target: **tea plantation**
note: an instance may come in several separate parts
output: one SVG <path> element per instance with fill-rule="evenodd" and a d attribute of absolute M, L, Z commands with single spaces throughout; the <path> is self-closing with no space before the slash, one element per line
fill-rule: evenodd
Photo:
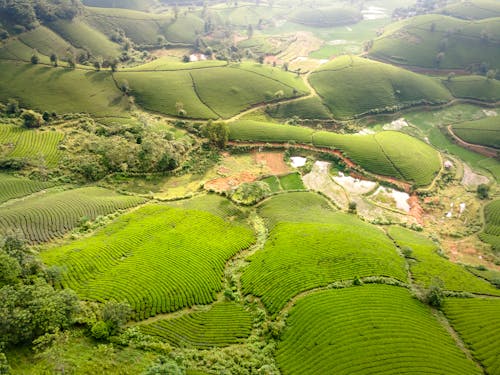
<path fill-rule="evenodd" d="M 500 149 L 500 132 L 499 119 L 496 117 L 488 117 L 480 120 L 461 123 L 452 126 L 453 132 L 462 139 L 467 142 L 491 147 Z"/>
<path fill-rule="evenodd" d="M 0 204 L 11 199 L 19 198 L 42 190 L 50 187 L 54 185 L 53 183 L 49 182 L 45 182 L 30 180 L 25 178 L 21 178 L 6 174 L 1 173 L 0 176 Z"/>
<path fill-rule="evenodd" d="M 500 201 L 498 199 L 485 206 L 484 212 L 486 224 L 483 232 L 479 236 L 482 240 L 491 244 L 493 248 L 497 251 L 500 249 Z"/>

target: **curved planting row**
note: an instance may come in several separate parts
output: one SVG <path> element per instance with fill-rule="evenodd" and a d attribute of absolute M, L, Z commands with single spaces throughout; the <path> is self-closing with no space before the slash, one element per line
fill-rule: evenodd
<path fill-rule="evenodd" d="M 472 350 L 474 355 L 485 367 L 488 374 L 500 374 L 500 347 L 498 343 L 500 342 L 500 300 L 496 299 L 484 299 L 474 298 L 472 299 L 446 299 L 444 306 L 444 311 L 454 327 L 465 342 Z"/>
<path fill-rule="evenodd" d="M 423 286 L 428 287 L 438 277 L 443 283 L 443 288 L 447 290 L 458 291 L 494 295 L 500 295 L 500 290 L 494 287 L 486 281 L 473 275 L 462 266 L 454 263 L 453 263 L 437 254 L 438 246 L 433 242 L 427 238 L 410 230 L 399 227 L 390 227 L 388 230 L 389 235 L 393 238 L 400 247 L 407 247 L 411 249 L 414 260 L 410 262 L 410 267 L 415 281 Z"/>
<path fill-rule="evenodd" d="M 226 261 L 239 251 L 249 246 L 254 239 L 251 231 L 243 227 L 229 224 L 222 219 L 205 212 L 176 209 L 161 205 L 148 205 L 123 216 L 91 237 L 43 253 L 42 258 L 47 264 L 61 266 L 66 270 L 61 284 L 78 292 L 82 298 L 103 301 L 111 299 L 128 301 L 136 313 L 135 319 L 144 319 L 159 313 L 165 313 L 177 310 L 181 307 L 212 303 L 221 287 L 221 278 Z"/>
<path fill-rule="evenodd" d="M 0 174 L 0 203 L 4 202 L 8 200 L 25 196 L 31 194 L 49 187 L 53 186 L 53 183 L 47 182 L 35 181 L 23 178 L 19 178 L 11 175 L 5 174 Z"/>
<path fill-rule="evenodd" d="M 486 224 L 484 230 L 479 236 L 482 240 L 491 244 L 495 250 L 500 250 L 500 199 L 498 199 L 485 206 L 484 212 Z"/>
<path fill-rule="evenodd" d="M 91 220 L 101 215 L 106 215 L 121 209 L 126 209 L 145 202 L 145 199 L 131 196 L 125 196 L 106 189 L 94 187 L 89 187 L 65 191 L 52 192 L 41 195 L 30 197 L 14 205 L 0 207 L 0 231 L 18 230 L 22 231 L 26 239 L 31 243 L 44 242 L 63 235 L 78 225 L 84 219 Z"/>
<path fill-rule="evenodd" d="M 3 156 L 15 158 L 25 158 L 35 160 L 43 158 L 47 165 L 51 167 L 56 166 L 62 155 L 58 147 L 59 142 L 63 139 L 64 134 L 56 131 L 47 131 L 29 130 L 21 128 L 17 126 L 0 124 L 0 145 L 3 145 L 9 151 Z"/>
<path fill-rule="evenodd" d="M 466 122 L 453 125 L 452 128 L 454 133 L 463 140 L 467 142 L 496 148 L 500 148 L 500 128 L 499 124 L 500 120 L 495 116 L 493 117 L 489 117 L 479 120 Z"/>
<path fill-rule="evenodd" d="M 235 303 L 219 303 L 214 305 L 208 311 L 191 313 L 182 316 L 178 318 L 160 320 L 150 324 L 140 326 L 140 330 L 149 335 L 159 337 L 176 346 L 192 346 L 199 348 L 221 347 L 239 343 L 250 335 L 252 327 L 252 316 L 242 306 Z"/>
<path fill-rule="evenodd" d="M 283 375 L 294 374 L 428 374 L 466 375 L 481 374 L 479 368 L 462 353 L 451 337 L 432 315 L 429 309 L 411 296 L 407 289 L 383 285 L 371 285 L 367 286 L 318 292 L 300 299 L 292 309 L 287 320 L 287 324 L 276 354 L 277 361 Z"/>
<path fill-rule="evenodd" d="M 405 280 L 406 276 L 404 261 L 398 254 L 394 245 L 386 235 L 375 227 L 358 220 L 358 225 L 306 223 L 278 223 L 271 232 L 264 247 L 248 259 L 251 263 L 245 270 L 241 278 L 244 293 L 258 295 L 271 314 L 277 314 L 290 299 L 301 292 L 337 281 L 354 279 L 355 277 L 384 276 Z"/>

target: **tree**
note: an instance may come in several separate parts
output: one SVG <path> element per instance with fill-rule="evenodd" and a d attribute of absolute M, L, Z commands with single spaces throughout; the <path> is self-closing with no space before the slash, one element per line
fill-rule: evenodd
<path fill-rule="evenodd" d="M 11 99 L 13 98 L 9 99 L 8 98 L 6 109 L 7 114 L 16 114 L 18 113 L 20 109 L 19 106 L 19 102 L 15 99 Z"/>
<path fill-rule="evenodd" d="M 23 120 L 23 125 L 27 128 L 37 128 L 41 127 L 44 122 L 42 115 L 32 110 L 24 110 L 21 116 Z"/>
<path fill-rule="evenodd" d="M 253 27 L 250 23 L 247 28 L 247 35 L 248 39 L 251 39 L 253 37 L 254 31 Z"/>
<path fill-rule="evenodd" d="M 33 65 L 35 65 L 39 63 L 39 58 L 37 50 L 34 50 L 33 52 L 30 60 Z"/>
<path fill-rule="evenodd" d="M 356 213 L 357 211 L 357 203 L 354 201 L 350 201 L 348 207 L 348 212 L 351 213 Z"/>
<path fill-rule="evenodd" d="M 129 304 L 125 302 L 119 302 L 109 301 L 103 306 L 102 313 L 102 320 L 107 324 L 109 331 L 110 335 L 116 334 L 119 330 L 130 318 L 132 314 L 132 310 Z"/>
<path fill-rule="evenodd" d="M 93 65 L 95 69 L 95 70 L 99 72 L 101 69 L 101 62 L 99 60 L 95 60 L 93 64 Z"/>
<path fill-rule="evenodd" d="M 455 77 L 455 73 L 454 72 L 450 72 L 447 77 L 447 81 L 450 82 L 451 82 L 454 77 Z"/>
<path fill-rule="evenodd" d="M 484 184 L 481 184 L 477 186 L 477 196 L 482 200 L 489 198 L 489 192 L 490 188 L 488 185 Z"/>
<path fill-rule="evenodd" d="M 436 282 L 436 280 L 432 282 L 429 288 L 426 292 L 425 297 L 425 302 L 431 306 L 437 308 L 441 307 L 444 299 L 444 294 L 442 290 L 442 281 L 438 279 Z"/>
<path fill-rule="evenodd" d="M 445 56 L 445 54 L 444 52 L 440 52 L 436 55 L 435 60 L 436 65 L 438 68 L 441 64 Z"/>
<path fill-rule="evenodd" d="M 254 204 L 261 200 L 266 196 L 270 194 L 271 192 L 269 185 L 261 181 L 256 181 L 258 182 L 242 183 L 232 194 L 230 198 L 239 203 L 249 205 Z"/>
<path fill-rule="evenodd" d="M 57 67 L 58 65 L 58 56 L 54 53 L 53 52 L 50 56 L 50 60 L 54 67 Z"/>
<path fill-rule="evenodd" d="M 66 58 L 67 63 L 69 68 L 74 69 L 76 66 L 76 59 L 74 53 L 70 52 L 68 52 Z"/>
<path fill-rule="evenodd" d="M 486 74 L 487 79 L 490 80 L 494 79 L 496 77 L 497 71 L 494 69 L 489 69 Z"/>
<path fill-rule="evenodd" d="M 112 72 L 116 72 L 118 69 L 118 65 L 119 61 L 117 59 L 113 59 L 110 63 L 109 61 L 109 67 L 111 68 Z"/>
<path fill-rule="evenodd" d="M 224 122 L 215 122 L 209 121 L 206 126 L 206 133 L 210 141 L 210 143 L 221 149 L 225 147 L 229 138 L 229 129 L 228 125 Z"/>
<path fill-rule="evenodd" d="M 0 250 L 0 288 L 6 285 L 14 284 L 18 281 L 22 271 L 18 261 L 7 254 L 4 250 Z"/>

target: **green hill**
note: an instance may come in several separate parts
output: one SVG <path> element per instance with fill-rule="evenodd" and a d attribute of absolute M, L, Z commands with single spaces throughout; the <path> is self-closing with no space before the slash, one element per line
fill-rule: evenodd
<path fill-rule="evenodd" d="M 453 3 L 441 9 L 440 12 L 443 14 L 458 18 L 469 20 L 470 19 L 483 19 L 487 18 L 500 17 L 500 3 L 495 0 L 467 0 Z"/>
<path fill-rule="evenodd" d="M 300 24 L 313 27 L 332 27 L 351 24 L 355 23 L 361 20 L 362 16 L 358 8 L 350 7 L 331 6 L 333 7 L 316 8 L 304 7 L 300 7 L 292 12 L 288 19 L 291 21 Z"/>
<path fill-rule="evenodd" d="M 495 102 L 500 100 L 500 81 L 493 79 L 487 79 L 486 77 L 473 75 L 471 76 L 465 76 L 455 77 L 450 80 L 443 80 L 443 84 L 448 88 L 453 95 L 458 98 L 465 98 L 474 99 L 491 102 Z"/>
<path fill-rule="evenodd" d="M 450 100 L 451 96 L 447 89 L 441 85 L 439 80 L 418 74 L 386 64 L 357 57 L 342 56 L 322 66 L 311 74 L 309 79 L 311 83 L 336 118 L 351 118 L 362 114 L 392 112 L 405 107 L 427 103 L 442 103 Z"/>
<path fill-rule="evenodd" d="M 480 374 L 481 370 L 456 346 L 453 339 L 433 315 L 429 309 L 411 296 L 407 289 L 381 285 L 368 285 L 360 287 L 323 291 L 309 295 L 299 300 L 291 310 L 286 321 L 287 324 L 278 347 L 276 358 L 282 372 L 288 374 L 334 374 L 338 375 L 363 374 L 442 374 L 467 375 Z"/>
<path fill-rule="evenodd" d="M 477 21 L 467 21 L 440 15 L 426 15 L 415 17 L 390 25 L 382 36 L 376 39 L 370 52 L 370 56 L 392 63 L 428 68 L 451 69 L 463 69 L 474 66 L 477 71 L 483 63 L 491 68 L 500 69 L 500 18 L 494 18 Z"/>
<path fill-rule="evenodd" d="M 452 126 L 453 132 L 462 139 L 467 142 L 496 148 L 500 149 L 500 118 L 496 117 L 489 117 L 479 120 L 461 123 Z"/>
<path fill-rule="evenodd" d="M 99 72 L 80 70 L 73 70 L 61 67 L 57 68 L 39 65 L 2 61 L 0 65 L 0 100 L 5 102 L 10 98 L 17 98 L 24 107 L 45 111 L 61 113 L 74 112 L 84 112 L 99 115 L 106 115 L 119 114 L 123 112 L 126 104 L 123 96 L 116 86 L 109 72 Z"/>

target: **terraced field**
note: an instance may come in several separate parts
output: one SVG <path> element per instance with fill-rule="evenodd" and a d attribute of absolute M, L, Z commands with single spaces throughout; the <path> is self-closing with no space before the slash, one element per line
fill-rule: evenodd
<path fill-rule="evenodd" d="M 307 7 L 299 7 L 289 16 L 289 20 L 296 23 L 312 27 L 332 27 L 351 24 L 355 23 L 361 20 L 362 16 L 359 10 L 353 7 L 347 7 L 334 6 L 330 7 L 317 8 Z"/>
<path fill-rule="evenodd" d="M 479 237 L 485 242 L 490 243 L 495 251 L 500 251 L 500 199 L 498 199 L 485 206 L 484 210 L 485 220 L 485 227 L 482 233 L 479 234 Z"/>
<path fill-rule="evenodd" d="M 16 177 L 8 174 L 0 173 L 0 204 L 11 199 L 19 198 L 40 191 L 49 187 L 53 186 L 54 184 L 50 182 L 44 182 L 31 180 L 24 178 Z"/>
<path fill-rule="evenodd" d="M 278 223 L 270 233 L 264 248 L 248 258 L 250 264 L 245 270 L 241 278 L 242 286 L 244 293 L 258 296 L 272 315 L 277 314 L 292 297 L 304 291 L 329 284 L 335 281 L 351 280 L 356 277 L 379 276 L 393 277 L 402 281 L 406 280 L 404 261 L 398 254 L 394 245 L 381 230 L 359 220 L 353 225 L 345 225 L 340 214 L 336 224 L 303 223 Z M 295 221 L 291 215 L 287 221 Z"/>
<path fill-rule="evenodd" d="M 122 113 L 126 104 L 125 99 L 116 86 L 109 72 L 95 72 L 80 70 L 72 70 L 64 68 L 58 68 L 8 61 L 0 61 L 0 99 L 4 102 L 13 97 L 19 100 L 23 107 L 44 111 L 62 113 L 76 113 L 84 112 L 96 115 L 117 115 Z"/>
<path fill-rule="evenodd" d="M 312 144 L 317 147 L 323 147 L 341 150 L 346 156 L 369 172 L 412 182 L 417 186 L 425 186 L 430 184 L 440 169 L 442 164 L 439 155 L 432 147 L 417 139 L 400 132 L 386 131 L 371 135 L 346 135 L 323 131 L 315 132 L 311 129 L 303 127 L 260 122 L 249 120 L 240 120 L 230 124 L 230 139 L 240 141 L 281 142 Z"/>
<path fill-rule="evenodd" d="M 475 99 L 489 102 L 495 102 L 500 100 L 500 81 L 493 79 L 488 80 L 486 77 L 480 76 L 472 75 L 470 76 L 456 77 L 449 81 L 443 81 L 444 84 L 456 98 L 462 98 Z"/>
<path fill-rule="evenodd" d="M 61 247 L 52 248 L 41 255 L 46 264 L 62 266 L 67 270 L 61 282 L 61 286 L 73 289 L 84 299 L 103 301 L 111 299 L 128 301 L 135 311 L 135 320 L 141 320 L 160 313 L 170 312 L 188 306 L 212 303 L 222 286 L 222 276 L 226 261 L 239 251 L 249 246 L 254 240 L 252 231 L 241 226 L 232 225 L 220 218 L 206 212 L 177 209 L 162 205 L 148 205 L 123 216 L 91 237 L 80 240 Z"/>
<path fill-rule="evenodd" d="M 101 215 L 106 215 L 121 209 L 130 208 L 144 202 L 142 198 L 121 195 L 106 189 L 94 187 L 86 187 L 72 190 L 51 192 L 27 198 L 13 205 L 5 205 L 0 208 L 0 230 L 7 232 L 12 230 L 21 231 L 28 242 L 37 243 L 48 241 L 61 236 L 79 225 L 82 219 L 92 220 Z"/>
<path fill-rule="evenodd" d="M 300 299 L 291 310 L 276 355 L 277 362 L 283 374 L 402 374 L 455 374 L 466 375 L 481 374 L 480 369 L 461 352 L 445 329 L 441 326 L 431 313 L 428 308 L 412 297 L 406 289 L 381 285 L 366 286 L 318 292 Z"/>
<path fill-rule="evenodd" d="M 341 56 L 323 65 L 309 76 L 310 82 L 331 111 L 335 118 L 346 119 L 369 113 L 393 112 L 400 108 L 427 103 L 442 103 L 451 100 L 451 96 L 448 90 L 436 79 L 415 73 L 390 65 L 357 57 Z"/>
<path fill-rule="evenodd" d="M 216 303 L 209 310 L 205 311 L 186 314 L 178 318 L 168 319 L 162 319 L 153 323 L 139 326 L 140 330 L 146 334 L 160 338 L 168 342 L 173 345 L 182 347 L 191 346 L 203 349 L 214 347 L 221 347 L 230 345 L 240 343 L 250 335 L 252 327 L 252 316 L 241 305 L 234 303 Z"/>
<path fill-rule="evenodd" d="M 438 246 L 433 242 L 424 236 L 404 228 L 393 226 L 388 229 L 388 233 L 396 242 L 399 247 L 408 247 L 412 249 L 412 257 L 416 260 L 410 263 L 411 271 L 415 281 L 422 286 L 427 287 L 433 283 L 436 278 L 440 279 L 443 283 L 443 290 L 459 291 L 500 296 L 500 290 L 494 287 L 486 281 L 475 276 L 466 270 L 463 266 L 453 263 L 437 254 Z"/>
<path fill-rule="evenodd" d="M 115 75 L 118 81 L 127 80 L 138 103 L 147 109 L 163 113 L 178 116 L 179 103 L 182 103 L 182 108 L 187 112 L 185 116 L 191 118 L 228 118 L 256 104 L 273 100 L 279 95 L 285 98 L 303 94 L 306 90 L 302 80 L 294 78 L 293 74 L 284 72 L 277 68 L 264 67 L 249 63 L 232 65 L 223 67 L 203 62 L 199 64 L 188 64 L 194 69 L 188 70 L 167 71 L 168 67 L 164 66 L 161 71 L 139 71 L 140 67 L 133 70 L 120 72 Z M 152 69 L 148 64 L 145 69 Z M 174 85 L 177 89 L 171 90 Z"/>
<path fill-rule="evenodd" d="M 64 137 L 64 133 L 57 131 L 50 131 L 30 130 L 12 125 L 0 124 L 0 156 L 23 159 L 25 158 L 31 161 L 39 162 L 42 157 L 48 167 L 56 167 L 62 156 L 62 152 L 58 149 L 58 145 Z"/>
<path fill-rule="evenodd" d="M 464 69 L 473 65 L 477 66 L 484 62 L 494 69 L 500 67 L 498 60 L 499 55 L 497 43 L 500 37 L 500 18 L 492 18 L 476 21 L 467 21 L 441 15 L 429 14 L 414 17 L 398 22 L 387 27 L 385 33 L 375 40 L 369 55 L 382 60 L 397 64 L 417 66 L 427 68 L 456 69 Z M 437 54 L 443 52 L 441 59 L 437 61 Z M 484 38 L 485 32 L 488 37 Z"/>
<path fill-rule="evenodd" d="M 448 298 L 445 302 L 443 310 L 455 329 L 472 351 L 474 356 L 481 362 L 488 374 L 496 374 L 500 373 L 500 349 L 498 345 L 500 333 L 498 329 L 500 326 L 500 300 L 496 299 L 481 299 L 477 298 L 469 299 L 454 299 Z"/>
<path fill-rule="evenodd" d="M 467 122 L 456 124 L 452 126 L 453 132 L 462 139 L 467 142 L 491 147 L 500 149 L 500 118 L 496 117 L 488 117 L 480 120 Z"/>

